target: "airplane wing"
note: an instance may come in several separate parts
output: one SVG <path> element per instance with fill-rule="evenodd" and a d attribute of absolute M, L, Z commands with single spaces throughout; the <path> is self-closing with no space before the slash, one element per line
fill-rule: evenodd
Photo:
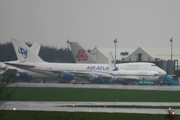
<path fill-rule="evenodd" d="M 28 68 L 28 69 L 31 68 L 36 67 L 32 65 L 21 64 L 15 63 L 7 63 L 9 62 L 5 63 L 5 64 L 19 68 L 25 69 Z"/>
<path fill-rule="evenodd" d="M 1 62 L 0 63 L 0 75 L 6 72 L 8 69 L 7 65 Z"/>
<path fill-rule="evenodd" d="M 56 71 L 44 70 L 42 70 L 33 68 L 36 66 L 32 65 L 20 64 L 15 63 L 17 64 L 9 63 L 5 63 L 11 66 L 13 66 L 21 69 L 28 70 L 29 71 L 38 73 L 47 75 L 50 76 L 55 77 L 57 76 L 53 73 L 59 74 L 63 72 Z"/>
<path fill-rule="evenodd" d="M 19 72 L 15 69 L 9 69 L 7 70 L 1 74 L 0 75 L 0 79 L 1 81 L 5 81 L 18 76 L 17 72 L 18 73 Z M 8 82 L 9 82 L 9 81 L 8 80 Z"/>
<path fill-rule="evenodd" d="M 95 71 L 94 74 L 97 75 L 107 78 L 116 78 L 120 80 L 123 80 L 121 79 L 126 80 L 139 80 L 139 77 L 134 75 L 133 77 L 133 75 L 129 75 L 128 73 L 117 74 L 113 74 L 113 71 Z"/>
<path fill-rule="evenodd" d="M 15 69 L 9 69 L 3 73 L 3 75 L 8 76 L 13 76 L 11 75 L 16 76 L 18 71 Z"/>
<path fill-rule="evenodd" d="M 32 65 L 23 64 L 13 63 L 5 63 L 5 64 L 16 67 L 21 69 L 28 70 L 29 71 L 38 73 L 43 74 L 54 77 L 58 76 L 62 76 L 60 75 L 65 71 L 59 71 L 61 70 L 56 71 L 52 70 L 42 70 L 33 68 L 36 66 Z"/>
<path fill-rule="evenodd" d="M 109 78 L 109 79 L 113 76 L 107 72 L 99 71 L 73 71 L 74 75 L 79 76 L 86 76 L 90 77 L 95 76 L 100 76 L 104 78 Z"/>

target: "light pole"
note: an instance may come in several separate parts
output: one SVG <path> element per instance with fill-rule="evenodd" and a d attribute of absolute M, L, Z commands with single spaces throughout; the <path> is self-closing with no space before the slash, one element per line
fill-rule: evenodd
<path fill-rule="evenodd" d="M 173 53 L 172 47 L 173 49 L 173 38 L 170 39 L 171 45 L 171 75 L 173 70 L 172 67 L 173 69 L 172 64 L 173 55 L 172 51 Z"/>
<path fill-rule="evenodd" d="M 69 58 L 68 60 L 69 54 L 69 43 L 70 43 L 69 39 L 65 42 L 67 42 L 67 63 L 69 62 Z"/>
<path fill-rule="evenodd" d="M 114 40 L 115 46 L 115 64 L 116 62 L 116 47 L 117 39 Z"/>

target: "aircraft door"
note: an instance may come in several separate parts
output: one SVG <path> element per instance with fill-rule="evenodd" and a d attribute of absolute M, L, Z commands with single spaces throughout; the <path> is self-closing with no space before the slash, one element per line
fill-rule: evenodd
<path fill-rule="evenodd" d="M 142 72 L 142 79 L 144 80 L 148 80 L 148 77 L 147 72 Z"/>

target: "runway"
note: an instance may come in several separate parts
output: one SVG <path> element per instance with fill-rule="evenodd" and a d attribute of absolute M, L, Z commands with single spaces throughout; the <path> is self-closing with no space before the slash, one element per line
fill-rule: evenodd
<path fill-rule="evenodd" d="M 115 113 L 134 113 L 151 114 L 168 114 L 168 107 L 171 106 L 180 106 L 180 105 L 179 101 L 178 103 L 154 102 L 132 102 L 64 102 L 36 102 L 30 101 L 26 102 L 10 101 L 11 102 L 7 102 L 1 103 L 1 105 L 0 109 L 9 110 L 21 110 L 46 111 L 57 111 L 76 112 L 96 112 Z M 167 106 L 167 109 L 160 109 L 142 108 L 108 108 L 108 105 L 134 105 L 153 106 Z M 180 109 L 174 109 L 175 113 L 179 115 L 180 113 Z M 95 107 L 82 107 L 87 105 L 92 106 L 97 106 Z M 81 107 L 75 107 L 77 106 L 83 106 Z M 99 107 L 100 106 L 102 107 Z"/>
<path fill-rule="evenodd" d="M 66 88 L 85 88 L 102 89 L 121 89 L 138 90 L 150 90 L 167 91 L 180 91 L 180 86 L 149 86 L 143 85 L 145 86 L 135 85 L 127 85 L 111 84 L 83 84 L 85 85 L 81 84 L 68 84 L 52 83 L 14 83 L 7 86 L 10 87 L 49 87 Z"/>

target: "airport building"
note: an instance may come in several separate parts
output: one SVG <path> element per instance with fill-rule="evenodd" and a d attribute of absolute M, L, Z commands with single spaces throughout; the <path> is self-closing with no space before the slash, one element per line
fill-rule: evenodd
<path fill-rule="evenodd" d="M 179 76 L 180 78 L 180 65 L 178 61 L 180 61 L 180 48 L 173 48 L 171 52 L 171 48 L 150 48 L 140 47 L 138 48 L 116 48 L 116 61 L 117 63 L 134 62 L 150 62 L 154 63 L 158 66 L 166 71 L 168 75 L 176 74 L 178 78 Z M 112 52 L 115 57 L 115 48 L 95 48 L 89 53 L 100 63 L 108 63 L 108 56 L 109 52 Z M 171 54 L 172 56 L 172 63 L 171 60 Z M 171 53 L 172 51 L 172 55 Z"/>

